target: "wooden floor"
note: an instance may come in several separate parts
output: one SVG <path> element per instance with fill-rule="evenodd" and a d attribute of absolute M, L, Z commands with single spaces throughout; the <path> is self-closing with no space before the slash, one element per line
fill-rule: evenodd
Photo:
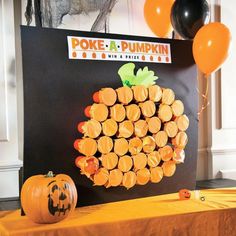
<path fill-rule="evenodd" d="M 197 189 L 210 189 L 217 188 L 232 187 L 236 187 L 236 180 L 226 179 L 211 179 L 213 180 L 209 180 L 197 181 L 196 188 Z M 2 211 L 18 209 L 20 208 L 20 203 L 19 198 L 10 198 L 6 199 L 0 199 L 0 211 Z"/>
<path fill-rule="evenodd" d="M 4 211 L 9 210 L 19 209 L 20 207 L 20 203 L 19 198 L 9 198 L 7 199 L 0 199 L 0 211 Z"/>

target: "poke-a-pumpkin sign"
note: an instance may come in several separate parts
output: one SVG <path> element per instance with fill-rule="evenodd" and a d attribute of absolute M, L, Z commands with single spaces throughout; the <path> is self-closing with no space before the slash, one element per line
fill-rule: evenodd
<path fill-rule="evenodd" d="M 36 223 L 53 223 L 58 222 L 64 219 L 75 209 L 77 202 L 77 191 L 75 185 L 73 181 L 68 175 L 62 174 L 54 175 L 50 170 L 47 175 L 36 175 L 31 177 L 26 180 L 22 188 L 21 193 L 21 204 L 23 209 L 25 213 L 30 219 Z"/>

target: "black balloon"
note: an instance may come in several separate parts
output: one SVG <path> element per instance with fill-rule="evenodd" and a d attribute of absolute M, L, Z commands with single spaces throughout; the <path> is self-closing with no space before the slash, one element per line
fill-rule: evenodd
<path fill-rule="evenodd" d="M 178 34 L 182 37 L 186 39 L 193 39 L 198 30 L 204 25 L 208 23 L 209 23 L 210 15 L 209 10 L 209 6 L 206 0 L 176 0 L 172 7 L 171 14 L 171 22 L 173 27 Z"/>

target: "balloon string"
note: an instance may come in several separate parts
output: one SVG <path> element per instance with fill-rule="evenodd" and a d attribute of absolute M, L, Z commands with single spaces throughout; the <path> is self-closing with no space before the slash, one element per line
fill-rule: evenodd
<path fill-rule="evenodd" d="M 175 31 L 173 29 L 172 34 L 172 39 L 175 39 Z"/>
<path fill-rule="evenodd" d="M 197 91 L 201 96 L 202 98 L 202 104 L 200 109 L 197 114 L 198 116 L 198 122 L 200 119 L 200 117 L 202 113 L 207 107 L 210 103 L 209 104 L 208 97 L 209 85 L 208 76 L 206 75 L 204 76 L 207 82 L 206 85 L 205 93 L 203 94 L 202 92 L 201 94 L 198 88 Z"/>

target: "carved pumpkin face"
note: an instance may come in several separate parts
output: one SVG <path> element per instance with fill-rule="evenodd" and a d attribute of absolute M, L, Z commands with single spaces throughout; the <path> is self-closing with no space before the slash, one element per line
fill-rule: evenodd
<path fill-rule="evenodd" d="M 51 175 L 39 175 L 33 176 L 27 179 L 24 184 L 21 191 L 21 204 L 24 211 L 27 216 L 33 221 L 37 223 L 54 223 L 60 221 L 64 219 L 74 210 L 77 203 L 77 193 L 76 188 L 72 180 L 68 175 L 60 174 L 55 176 Z"/>
<path fill-rule="evenodd" d="M 51 214 L 54 215 L 60 216 L 60 214 L 61 214 L 65 215 L 68 210 L 69 212 L 71 208 L 71 204 L 74 202 L 73 195 L 72 196 L 72 203 L 70 200 L 70 187 L 68 183 L 64 180 L 60 180 L 62 181 L 52 181 L 48 186 L 49 190 L 48 201 L 48 209 Z"/>
<path fill-rule="evenodd" d="M 186 200 L 190 199 L 191 195 L 191 192 L 187 189 L 181 189 L 179 192 L 179 199 L 182 200 Z"/>

